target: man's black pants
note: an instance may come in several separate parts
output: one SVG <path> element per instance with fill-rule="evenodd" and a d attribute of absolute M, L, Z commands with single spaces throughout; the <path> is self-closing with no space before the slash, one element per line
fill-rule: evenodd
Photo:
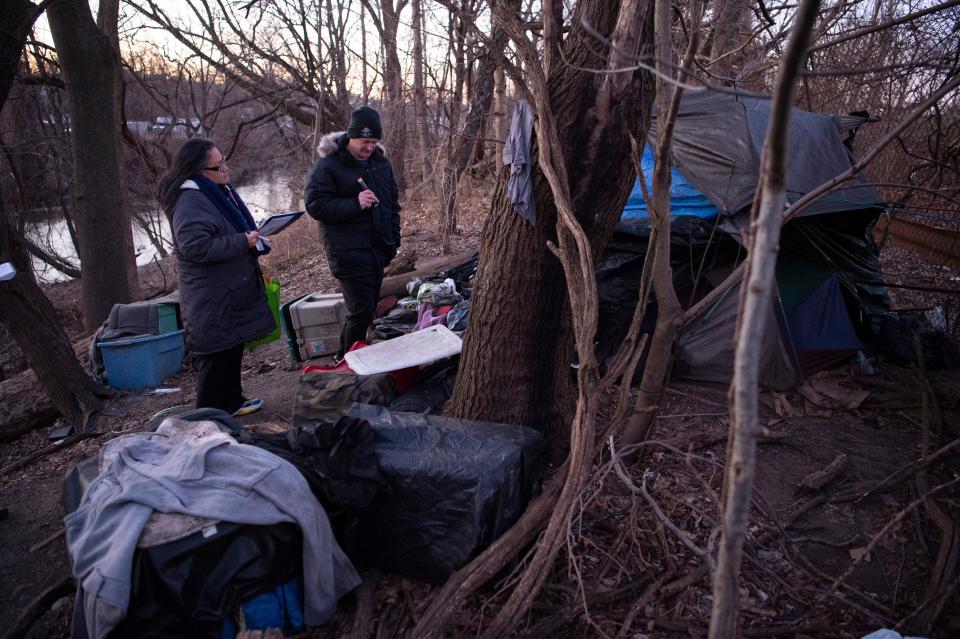
<path fill-rule="evenodd" d="M 198 370 L 198 385 L 196 399 L 196 408 L 212 407 L 220 409 L 230 414 L 240 408 L 244 401 L 241 382 L 241 370 L 243 354 L 243 342 L 231 348 L 215 353 L 194 356 L 195 365 Z"/>
<path fill-rule="evenodd" d="M 383 271 L 381 270 L 373 274 L 355 277 L 338 279 L 339 284 L 347 310 L 347 317 L 341 332 L 340 350 L 337 355 L 340 359 L 354 342 L 366 339 L 367 330 L 373 321 L 377 304 L 379 300 L 383 277 Z"/>

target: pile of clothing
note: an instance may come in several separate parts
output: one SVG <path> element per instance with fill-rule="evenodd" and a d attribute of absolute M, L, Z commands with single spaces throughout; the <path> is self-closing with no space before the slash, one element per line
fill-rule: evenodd
<path fill-rule="evenodd" d="M 407 284 L 407 296 L 400 299 L 375 320 L 368 332 L 367 341 L 372 343 L 393 338 L 440 324 L 461 335 L 467 330 L 472 282 L 478 265 L 479 254 L 475 254 L 470 260 L 426 279 L 416 278 Z"/>
<path fill-rule="evenodd" d="M 277 627 L 293 633 L 305 625 L 323 625 L 333 616 L 339 599 L 361 583 L 355 568 L 334 537 L 343 513 L 367 507 L 384 484 L 373 446 L 373 432 L 367 421 L 345 417 L 294 432 L 271 435 L 246 433 L 226 412 L 200 409 L 164 420 L 147 431 L 120 436 L 106 443 L 98 458 L 79 463 L 65 483 L 67 545 L 78 587 L 71 632 L 74 638 L 131 637 L 234 637 L 238 627 L 257 629 Z"/>

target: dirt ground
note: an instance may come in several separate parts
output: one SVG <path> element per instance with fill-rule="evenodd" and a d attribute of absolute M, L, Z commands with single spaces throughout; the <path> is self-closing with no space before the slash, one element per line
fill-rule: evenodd
<path fill-rule="evenodd" d="M 882 362 L 873 377 L 847 366 L 813 378 L 801 392 L 763 394 L 762 418 L 767 428 L 759 446 L 757 492 L 742 579 L 744 636 L 855 637 L 903 621 L 906 630 L 918 610 L 942 607 L 933 637 L 960 637 L 960 601 L 955 572 L 951 589 L 928 593 L 944 532 L 916 498 L 956 477 L 960 467 L 956 451 L 919 469 L 911 463 L 960 436 L 960 371 L 936 371 L 926 375 Z M 569 636 L 704 637 L 711 605 L 709 580 L 702 573 L 703 557 L 669 532 L 667 520 L 687 532 L 690 545 L 701 550 L 716 548 L 720 489 L 728 422 L 724 386 L 674 381 L 657 420 L 656 441 L 641 464 L 622 474 L 602 455 L 569 537 L 568 545 L 519 634 Z M 119 434 L 141 429 L 160 410 L 193 405 L 195 373 L 183 371 L 164 380 L 163 389 L 117 393 L 96 424 L 97 435 L 0 477 L 0 505 L 9 510 L 0 526 L 0 628 L 9 629 L 31 602 L 70 575 L 62 531 L 61 487 L 65 474 L 78 461 L 97 454 L 104 441 Z M 352 635 L 398 636 L 418 618 L 431 587 L 404 579 L 364 570 L 365 586 L 344 600 L 333 623 L 302 636 L 329 637 Z M 249 429 L 284 429 L 291 421 L 299 368 L 290 359 L 283 338 L 246 355 L 242 378 L 247 394 L 264 398 L 264 409 L 239 420 Z M 265 270 L 282 278 L 284 301 L 313 290 L 335 291 L 311 225 L 283 237 L 288 244 L 266 259 Z M 955 275 L 892 247 L 884 247 L 884 267 L 890 282 L 958 288 Z M 450 636 L 468 636 L 504 602 L 506 579 L 473 596 L 458 616 Z M 51 601 L 29 637 L 67 637 L 72 596 Z M 0 469 L 49 444 L 46 428 L 0 446 Z M 895 308 L 955 308 L 958 300 L 901 290 L 890 291 Z M 477 247 L 484 209 L 480 195 L 455 242 L 455 253 Z M 433 232 L 407 230 L 403 248 L 423 256 L 439 254 Z M 845 454 L 839 473 L 821 489 L 801 490 L 802 479 L 832 463 Z M 940 510 L 956 522 L 960 492 L 953 486 L 936 494 Z M 433 228 L 428 207 L 405 210 L 407 229 Z M 56 285 L 49 291 L 71 325 L 71 285 Z M 868 491 L 892 476 L 895 481 L 866 497 Z M 897 471 L 905 469 L 914 471 L 897 481 Z"/>

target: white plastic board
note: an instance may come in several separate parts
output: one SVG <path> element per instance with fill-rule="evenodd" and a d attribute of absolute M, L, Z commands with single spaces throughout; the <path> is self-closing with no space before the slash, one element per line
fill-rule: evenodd
<path fill-rule="evenodd" d="M 349 367 L 358 374 L 363 375 L 377 374 L 430 363 L 461 353 L 462 339 L 443 325 L 437 325 L 354 351 L 346 353 L 345 359 Z"/>

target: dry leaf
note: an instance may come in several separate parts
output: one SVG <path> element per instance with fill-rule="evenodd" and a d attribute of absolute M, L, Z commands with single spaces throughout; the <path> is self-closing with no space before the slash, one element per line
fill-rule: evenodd
<path fill-rule="evenodd" d="M 864 562 L 870 562 L 870 555 L 868 551 L 867 547 L 860 547 L 858 548 L 850 549 L 849 552 L 850 556 L 856 561 L 862 560 Z"/>

